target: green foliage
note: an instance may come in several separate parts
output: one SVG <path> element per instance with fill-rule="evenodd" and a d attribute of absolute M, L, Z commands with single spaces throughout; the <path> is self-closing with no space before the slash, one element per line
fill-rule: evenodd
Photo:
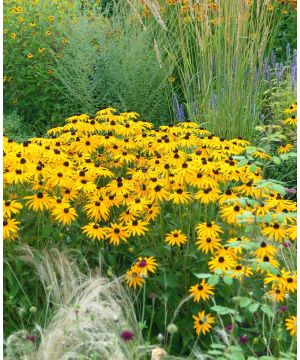
<path fill-rule="evenodd" d="M 98 90 L 101 101 L 105 106 L 112 106 L 123 111 L 128 111 L 133 109 L 137 109 L 141 116 L 156 123 L 164 123 L 168 117 L 168 113 L 170 108 L 170 90 L 168 84 L 167 79 L 171 71 L 170 65 L 165 57 L 160 53 L 151 30 L 139 23 L 138 19 L 133 17 L 129 9 L 125 8 L 122 3 L 116 3 L 113 9 L 113 16 L 103 23 L 102 35 L 100 43 L 101 50 L 99 54 L 95 73 L 94 77 L 95 85 Z"/>
<path fill-rule="evenodd" d="M 18 115 L 16 111 L 14 111 L 9 113 L 5 113 L 3 117 L 4 132 L 4 136 L 6 136 L 9 138 L 13 139 L 14 141 L 21 142 L 35 135 L 35 129 L 29 124 L 24 122 L 24 120 Z M 42 130 L 44 129 L 39 129 Z"/>

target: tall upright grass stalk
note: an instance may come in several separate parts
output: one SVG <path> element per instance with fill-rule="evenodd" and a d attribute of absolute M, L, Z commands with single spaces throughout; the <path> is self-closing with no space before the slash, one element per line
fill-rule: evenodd
<path fill-rule="evenodd" d="M 261 90 L 262 80 L 261 76 L 263 63 L 268 47 L 276 33 L 275 30 L 274 13 L 268 10 L 266 2 L 262 0 L 255 0 L 251 6 L 244 0 L 230 0 L 218 2 L 218 10 L 212 10 L 210 1 L 188 1 L 183 12 L 181 4 L 173 5 L 158 15 L 160 8 L 158 2 L 154 0 L 146 0 L 155 24 L 161 28 L 160 47 L 166 50 L 173 62 L 178 74 L 188 115 L 192 120 L 200 122 L 208 122 L 208 127 L 218 135 L 231 137 L 242 136 L 250 138 L 259 115 L 262 98 Z"/>

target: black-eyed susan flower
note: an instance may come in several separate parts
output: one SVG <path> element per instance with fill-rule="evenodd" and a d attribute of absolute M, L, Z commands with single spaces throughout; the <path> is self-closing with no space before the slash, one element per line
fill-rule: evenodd
<path fill-rule="evenodd" d="M 52 210 L 52 214 L 55 218 L 55 220 L 65 225 L 70 225 L 76 218 L 78 216 L 75 209 L 72 207 L 68 206 L 64 208 L 62 207 L 61 207 Z"/>
<path fill-rule="evenodd" d="M 121 240 L 122 241 L 127 242 L 128 237 L 130 236 L 126 228 L 121 224 L 116 223 L 112 223 L 111 222 L 110 227 L 105 227 L 105 237 L 111 244 L 115 245 L 119 245 Z"/>
<path fill-rule="evenodd" d="M 214 253 L 216 249 L 218 249 L 222 246 L 221 243 L 221 239 L 217 237 L 204 237 L 202 238 L 197 238 L 196 244 L 198 249 L 202 252 L 206 253 L 207 254 L 209 252 Z"/>
<path fill-rule="evenodd" d="M 291 117 L 283 121 L 283 124 L 287 125 L 291 125 L 295 127 L 297 126 L 297 116 L 293 115 Z"/>
<path fill-rule="evenodd" d="M 219 199 L 220 195 L 220 192 L 217 187 L 211 188 L 213 187 L 209 186 L 206 188 L 202 189 L 198 192 L 195 194 L 194 198 L 198 200 L 202 203 L 204 204 L 208 204 L 214 202 L 215 202 Z"/>
<path fill-rule="evenodd" d="M 282 242 L 286 236 L 286 232 L 285 230 L 286 226 L 277 222 L 272 222 L 266 225 L 262 230 L 262 234 L 272 240 L 274 239 L 276 241 Z"/>
<path fill-rule="evenodd" d="M 204 311 L 200 311 L 197 316 L 193 315 L 194 323 L 194 329 L 196 330 L 196 334 L 199 335 L 202 333 L 205 335 L 206 333 L 210 332 L 213 323 L 215 322 L 214 317 L 210 314 L 205 314 L 205 312 Z"/>
<path fill-rule="evenodd" d="M 218 237 L 219 235 L 219 233 L 223 233 L 223 231 L 219 225 L 218 225 L 214 222 L 206 222 L 208 223 L 199 224 L 196 226 L 197 234 L 199 238 L 211 238 Z"/>
<path fill-rule="evenodd" d="M 126 273 L 125 277 L 125 281 L 128 286 L 130 287 L 134 287 L 135 290 L 137 286 L 140 287 L 142 286 L 145 281 L 145 278 L 141 277 L 140 275 L 135 272 L 135 270 L 128 270 Z"/>
<path fill-rule="evenodd" d="M 278 154 L 284 154 L 290 152 L 294 147 L 294 145 L 292 144 L 284 144 L 280 146 L 277 151 Z"/>
<path fill-rule="evenodd" d="M 267 292 L 273 302 L 284 302 L 285 298 L 285 296 L 286 292 L 281 287 L 273 285 L 271 290 Z"/>
<path fill-rule="evenodd" d="M 105 237 L 105 231 L 103 227 L 101 227 L 99 223 L 90 223 L 82 227 L 83 233 L 89 238 L 91 238 L 99 240 L 103 240 Z"/>
<path fill-rule="evenodd" d="M 291 336 L 295 336 L 297 333 L 297 318 L 296 316 L 292 316 L 286 319 L 285 320 L 285 326 L 287 330 L 288 331 L 289 331 Z"/>
<path fill-rule="evenodd" d="M 207 300 L 210 296 L 214 294 L 214 287 L 210 285 L 203 279 L 202 282 L 192 286 L 189 291 L 191 296 L 193 297 L 194 302 L 198 302 L 201 300 Z"/>
<path fill-rule="evenodd" d="M 245 210 L 237 203 L 230 206 L 222 207 L 220 211 L 221 218 L 229 224 L 234 224 L 238 223 L 238 219 L 237 216 L 242 215 L 242 214 Z"/>
<path fill-rule="evenodd" d="M 295 272 L 294 274 L 289 271 L 282 270 L 283 286 L 283 288 L 289 292 L 295 293 L 294 292 L 296 291 L 297 287 L 297 275 Z"/>
<path fill-rule="evenodd" d="M 24 199 L 29 200 L 26 204 L 30 210 L 37 211 L 42 211 L 46 210 L 50 208 L 50 199 L 46 192 L 39 192 L 35 194 L 30 196 L 25 196 Z"/>
<path fill-rule="evenodd" d="M 23 207 L 20 203 L 14 200 L 3 200 L 3 216 L 4 218 L 8 217 L 9 218 L 14 214 L 18 214 Z"/>
<path fill-rule="evenodd" d="M 289 108 L 285 109 L 284 112 L 285 113 L 290 114 L 297 110 L 297 103 L 294 103 L 290 105 Z"/>
<path fill-rule="evenodd" d="M 136 219 L 131 222 L 126 224 L 125 228 L 128 233 L 129 234 L 133 236 L 137 236 L 136 235 L 140 236 L 145 234 L 148 230 L 148 222 L 142 220 L 138 220 Z"/>
<path fill-rule="evenodd" d="M 209 268 L 211 272 L 215 271 L 216 270 L 221 270 L 224 272 L 226 272 L 226 270 L 230 270 L 234 268 L 236 264 L 236 263 L 230 256 L 226 255 L 218 255 L 214 257 L 213 257 L 211 261 L 208 262 Z"/>
<path fill-rule="evenodd" d="M 21 223 L 15 219 L 11 219 L 9 218 L 3 220 L 3 234 L 4 240 L 14 240 L 16 237 L 19 230 L 19 226 L 17 226 Z"/>
<path fill-rule="evenodd" d="M 150 271 L 150 273 L 154 273 L 155 272 L 158 265 L 156 259 L 152 256 L 150 257 L 138 257 L 137 261 L 135 263 L 132 267 L 133 272 L 134 271 L 141 276 L 142 275 L 147 275 Z"/>
<path fill-rule="evenodd" d="M 109 216 L 109 210 L 106 203 L 103 199 L 97 199 L 97 200 L 87 204 L 84 206 L 84 210 L 89 218 L 89 219 L 93 219 L 97 222 L 102 219 L 104 220 L 108 220 Z"/>
<path fill-rule="evenodd" d="M 264 241 L 261 241 L 257 250 L 255 250 L 254 254 L 258 257 L 262 258 L 265 256 L 271 256 L 271 257 L 275 255 L 277 251 L 277 248 L 272 245 L 271 245 Z"/>
<path fill-rule="evenodd" d="M 175 204 L 186 204 L 192 200 L 192 196 L 181 188 L 177 188 L 175 191 L 170 194 L 168 199 L 170 202 L 170 200 Z"/>
<path fill-rule="evenodd" d="M 258 258 L 257 260 L 259 267 L 258 265 L 257 271 L 259 271 L 259 270 L 263 273 L 264 273 L 264 269 L 259 265 L 262 264 L 269 264 L 275 268 L 279 268 L 279 263 L 274 257 L 265 255 L 267 256 L 261 257 L 263 258 Z"/>
<path fill-rule="evenodd" d="M 181 230 L 174 230 L 172 231 L 166 235 L 165 240 L 166 243 L 171 246 L 180 246 L 186 243 L 187 241 L 187 236 L 184 234 L 183 234 Z"/>
<path fill-rule="evenodd" d="M 227 275 L 228 276 L 229 276 L 236 279 L 242 279 L 243 276 L 248 277 L 249 277 L 253 275 L 253 271 L 252 271 L 251 267 L 247 266 L 244 266 L 240 264 L 236 264 L 234 268 L 233 267 L 233 272 Z"/>

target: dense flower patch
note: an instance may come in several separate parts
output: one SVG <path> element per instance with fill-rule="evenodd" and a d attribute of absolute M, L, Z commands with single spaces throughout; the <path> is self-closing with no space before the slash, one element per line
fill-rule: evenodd
<path fill-rule="evenodd" d="M 150 282 L 157 292 L 160 286 L 157 281 L 159 273 L 170 274 L 176 270 L 182 273 L 188 281 L 184 290 L 188 301 L 197 303 L 198 312 L 193 315 L 195 331 L 198 335 L 210 332 L 213 326 L 220 323 L 220 316 L 228 315 L 233 325 L 244 320 L 237 307 L 233 310 L 216 303 L 225 288 L 232 288 L 231 297 L 235 297 L 240 309 L 248 307 L 253 315 L 262 305 L 262 311 L 273 317 L 270 303 L 282 323 L 294 335 L 296 326 L 294 312 L 296 281 L 295 267 L 287 260 L 291 253 L 283 254 L 290 249 L 296 238 L 295 202 L 284 197 L 284 188 L 278 183 L 263 179 L 262 168 L 269 159 L 263 151 L 251 146 L 247 140 L 237 138 L 229 140 L 213 135 L 199 124 L 188 121 L 162 126 L 156 130 L 151 123 L 139 120 L 138 113 L 131 112 L 118 114 L 115 109 L 109 108 L 97 112 L 95 119 L 85 114 L 72 116 L 66 120 L 66 125 L 48 130 L 48 137 L 33 138 L 20 144 L 4 137 L 4 237 L 7 242 L 23 237 L 23 217 L 29 213 L 44 224 L 51 222 L 53 227 L 81 229 L 82 237 L 86 242 L 94 240 L 101 247 L 108 247 L 110 254 L 117 258 L 119 250 L 125 260 L 125 282 L 135 290 Z M 287 305 L 289 315 L 279 311 L 281 304 Z M 253 291 L 252 298 L 247 297 L 248 291 Z"/>

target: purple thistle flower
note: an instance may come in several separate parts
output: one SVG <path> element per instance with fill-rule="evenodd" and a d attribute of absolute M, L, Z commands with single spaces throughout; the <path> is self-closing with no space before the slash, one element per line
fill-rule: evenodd
<path fill-rule="evenodd" d="M 241 335 L 239 339 L 240 343 L 242 344 L 246 344 L 248 341 L 249 340 L 247 335 Z"/>
<path fill-rule="evenodd" d="M 36 340 L 36 336 L 30 335 L 26 335 L 25 339 L 26 341 L 30 341 L 34 343 Z"/>
<path fill-rule="evenodd" d="M 286 312 L 288 309 L 288 307 L 284 305 L 283 305 L 279 307 L 279 310 L 282 312 Z"/>
<path fill-rule="evenodd" d="M 227 324 L 225 327 L 227 331 L 231 331 L 233 329 L 233 325 L 231 324 Z"/>
<path fill-rule="evenodd" d="M 134 333 L 128 330 L 123 330 L 120 335 L 123 340 L 127 342 L 128 341 L 132 340 L 134 336 Z"/>

